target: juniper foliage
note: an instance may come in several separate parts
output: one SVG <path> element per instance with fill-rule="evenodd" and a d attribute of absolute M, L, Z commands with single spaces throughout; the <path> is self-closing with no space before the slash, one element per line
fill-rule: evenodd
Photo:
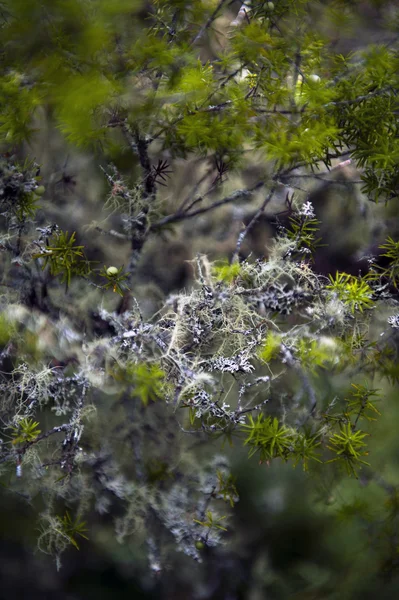
<path fill-rule="evenodd" d="M 371 203 L 397 203 L 399 165 L 397 12 L 387 25 L 388 41 L 343 54 L 335 52 L 324 23 L 332 24 L 342 3 L 293 1 L 226 3 L 157 0 L 145 3 L 126 1 L 4 1 L 1 6 L 2 65 L 0 75 L 0 95 L 2 104 L 0 180 L 2 285 L 0 325 L 1 395 L 1 473 L 8 491 L 25 492 L 33 502 L 41 494 L 44 505 L 39 512 L 39 548 L 57 560 L 68 547 L 78 549 L 89 535 L 93 506 L 100 514 L 115 511 L 115 536 L 120 543 L 136 535 L 146 544 L 149 569 L 160 576 L 173 546 L 200 563 L 208 550 L 231 542 L 229 520 L 240 497 L 229 463 L 230 446 L 243 446 L 258 463 L 287 462 L 317 479 L 321 472 L 378 482 L 392 502 L 398 491 L 375 471 L 368 445 L 374 422 L 383 412 L 386 383 L 397 384 L 398 242 L 389 236 L 381 248 L 387 267 L 371 261 L 368 273 L 357 276 L 340 271 L 324 278 L 311 267 L 320 243 L 314 208 L 298 184 L 298 177 L 340 169 L 349 159 L 358 169 L 362 189 Z M 84 240 L 41 217 L 40 203 L 48 188 L 33 155 L 19 161 L 44 123 L 59 130 L 71 146 L 84 148 L 96 158 L 109 190 L 103 205 L 123 215 L 123 231 L 102 230 L 129 244 L 129 264 L 99 266 L 87 258 Z M 241 230 L 231 261 L 213 264 L 204 253 L 194 260 L 195 284 L 167 298 L 161 310 L 147 318 L 135 297 L 137 266 L 148 241 L 178 223 L 191 221 L 224 205 L 249 201 L 258 191 L 264 195 L 253 220 Z M 290 220 L 273 242 L 267 259 L 239 260 L 239 249 L 254 224 L 272 202 L 279 186 L 288 187 L 284 209 Z M 211 167 L 208 190 L 199 193 L 196 183 L 189 198 L 169 213 L 159 191 L 173 180 L 176 161 L 194 157 Z M 253 153 L 265 163 L 261 179 L 249 187 L 222 193 L 230 175 L 244 171 Z M 83 314 L 78 302 L 92 291 L 102 335 L 96 333 L 93 315 Z M 395 522 L 391 514 L 376 529 L 392 537 Z M 132 174 L 116 166 L 127 151 L 132 157 Z M 103 305 L 113 296 L 122 298 L 111 310 Z M 357 16 L 356 6 L 341 16 L 349 20 Z M 65 302 L 59 288 L 65 282 Z"/>

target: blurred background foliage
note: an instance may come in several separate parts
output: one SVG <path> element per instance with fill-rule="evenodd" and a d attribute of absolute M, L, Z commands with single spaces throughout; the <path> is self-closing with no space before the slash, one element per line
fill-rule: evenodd
<path fill-rule="evenodd" d="M 6 480 L 1 485 L 0 598 L 79 600 L 136 598 L 254 600 L 392 599 L 399 593 L 399 498 L 394 488 L 386 488 L 385 480 L 399 485 L 399 442 L 395 426 L 399 418 L 396 387 L 385 380 L 377 383 L 384 396 L 382 415 L 373 426 L 369 445 L 374 472 L 383 478 L 368 480 L 367 468 L 358 480 L 338 477 L 336 470 L 313 466 L 309 474 L 275 459 L 270 465 L 247 459 L 247 449 L 234 444 L 230 453 L 240 499 L 226 525 L 229 548 L 205 549 L 202 565 L 174 551 L 167 556 L 166 571 L 159 581 L 149 578 L 142 535 L 119 544 L 115 537 L 114 520 L 118 513 L 90 515 L 90 541 L 81 540 L 79 553 L 71 548 L 63 558 L 63 567 L 58 573 L 51 558 L 35 552 L 37 533 L 34 515 L 40 507 L 40 497 L 27 502 L 23 491 L 9 492 Z M 114 196 L 103 206 L 109 192 L 103 172 L 111 161 L 133 189 L 140 175 L 140 165 L 120 132 L 115 128 L 103 139 L 104 130 L 119 102 L 142 120 L 168 100 L 146 95 L 147 83 L 135 75 L 129 85 L 124 79 L 127 71 L 135 61 L 153 60 L 153 68 L 170 69 L 170 87 L 178 80 L 182 49 L 197 31 L 195 24 L 206 19 L 216 6 L 216 2 L 173 2 L 182 12 L 190 10 L 193 24 L 182 38 L 179 56 L 175 56 L 156 36 L 144 43 L 140 32 L 146 24 L 148 3 L 131 0 L 44 0 L 40 1 L 16 0 L 0 3 L 0 8 L 11 25 L 2 28 L 1 56 L 9 66 L 1 81 L 0 98 L 9 125 L 11 112 L 16 127 L 0 128 L 2 144 L 12 144 L 14 155 L 21 160 L 29 156 L 41 165 L 41 176 L 45 189 L 36 218 L 39 227 L 46 221 L 57 222 L 63 230 L 77 232 L 78 242 L 84 244 L 88 258 L 104 265 L 129 263 L 129 242 L 104 236 L 95 229 L 96 225 L 117 229 L 122 225 Z M 172 227 L 146 245 L 132 289 L 147 317 L 161 307 L 167 295 L 191 285 L 193 276 L 191 261 L 198 252 L 206 252 L 211 259 L 230 258 L 243 222 L 247 224 L 261 202 L 261 192 L 249 200 L 227 206 Z M 357 273 L 360 257 L 373 252 L 388 234 L 397 235 L 398 203 L 374 206 L 360 195 L 357 172 L 350 169 L 326 182 L 303 179 L 303 197 L 310 193 L 322 225 L 323 242 L 329 244 L 316 253 L 316 269 L 323 274 L 339 269 Z M 386 39 L 389 20 L 395 18 L 396 2 L 360 0 L 353 2 L 319 2 L 314 10 L 314 30 L 331 40 L 335 52 L 346 53 Z M 223 177 L 222 193 L 252 185 L 271 168 L 257 152 L 252 152 L 224 177 L 212 158 L 188 156 L 173 158 L 173 172 L 157 197 L 161 217 L 174 211 L 185 200 L 208 189 L 215 177 Z M 264 256 L 275 232 L 270 216 L 283 209 L 287 191 L 282 185 L 264 220 L 252 230 L 242 250 L 242 255 Z M 199 49 L 202 59 L 215 57 L 226 42 L 226 28 L 240 9 L 240 2 L 231 2 Z M 69 310 L 84 319 L 90 308 L 100 303 L 98 291 L 74 280 L 64 302 L 80 298 Z M 179 89 L 191 91 L 194 84 L 213 75 L 198 67 L 187 51 L 188 65 Z M 221 123 L 220 135 L 227 133 L 226 144 L 239 147 L 244 143 L 228 119 Z M 172 158 L 160 143 L 152 149 L 151 162 Z M 110 97 L 108 113 L 93 121 L 93 109 Z M 108 310 L 116 309 L 119 299 L 110 294 L 102 300 Z M 318 390 L 328 398 L 332 390 L 328 376 Z M 113 51 L 117 43 L 129 48 L 128 58 Z M 380 335 L 385 315 L 376 318 L 375 339 Z M 216 440 L 206 452 L 218 454 L 222 443 Z M 84 73 L 74 72 L 75 61 L 84 66 Z M 40 72 L 40 85 L 32 85 L 36 72 Z M 162 465 L 153 465 L 155 478 L 162 470 Z M 201 101 L 201 85 L 196 85 L 197 101 Z M 346 393 L 350 382 L 342 381 L 342 394 Z M 183 123 L 179 133 L 190 134 Z M 154 60 L 154 44 L 160 44 Z"/>

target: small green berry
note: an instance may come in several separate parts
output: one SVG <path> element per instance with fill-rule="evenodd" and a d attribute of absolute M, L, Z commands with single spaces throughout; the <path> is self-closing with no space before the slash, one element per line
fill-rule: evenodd
<path fill-rule="evenodd" d="M 114 266 L 110 266 L 107 270 L 106 272 L 108 276 L 113 277 L 117 275 L 118 273 L 118 268 L 117 268 Z"/>
<path fill-rule="evenodd" d="M 205 546 L 205 545 L 202 541 L 198 540 L 195 542 L 195 546 L 197 550 L 203 550 Z"/>
<path fill-rule="evenodd" d="M 271 11 L 273 11 L 275 7 L 274 3 L 272 2 L 267 2 L 267 8 Z"/>
<path fill-rule="evenodd" d="M 34 192 L 37 196 L 41 196 L 45 193 L 46 189 L 43 185 L 41 185 L 36 188 L 35 188 Z"/>

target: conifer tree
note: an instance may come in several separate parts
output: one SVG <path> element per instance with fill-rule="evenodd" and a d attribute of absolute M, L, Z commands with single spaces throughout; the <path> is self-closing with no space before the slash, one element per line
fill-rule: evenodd
<path fill-rule="evenodd" d="M 390 408 L 388 398 L 399 377 L 397 356 L 399 243 L 394 230 L 381 241 L 362 272 L 337 270 L 325 276 L 314 267 L 328 223 L 321 223 L 305 182 L 323 180 L 351 165 L 358 180 L 354 185 L 380 220 L 395 214 L 399 185 L 398 89 L 399 85 L 398 33 L 399 15 L 395 3 L 286 0 L 251 2 L 156 0 L 145 2 L 126 0 L 6 0 L 1 2 L 0 241 L 2 275 L 0 312 L 1 416 L 0 471 L 5 494 L 24 495 L 34 506 L 38 548 L 54 557 L 59 567 L 64 551 L 77 551 L 91 539 L 94 523 L 112 514 L 115 543 L 146 546 L 136 571 L 164 585 L 160 597 L 168 597 L 168 567 L 178 550 L 192 559 L 192 572 L 204 566 L 214 579 L 201 597 L 220 597 L 226 564 L 239 564 L 240 532 L 234 527 L 243 483 L 234 473 L 234 457 L 243 451 L 261 479 L 268 470 L 296 467 L 312 488 L 313 506 L 335 522 L 357 522 L 370 543 L 368 558 L 374 578 L 397 570 L 397 473 L 382 474 L 381 458 L 374 465 L 372 438 L 383 439 Z M 199 252 L 188 266 L 194 282 L 164 298 L 152 315 L 142 305 L 140 269 L 147 248 L 188 228 L 196 237 L 201 217 L 212 219 L 225 207 L 252 211 L 252 217 L 237 230 L 233 252 L 221 262 Z M 64 170 L 56 183 L 34 152 L 46 132 L 61 137 L 70 154 L 89 156 L 105 190 L 97 199 L 103 211 L 94 224 L 105 254 L 102 263 L 90 246 L 92 238 L 52 220 L 50 208 L 77 186 L 73 174 Z M 260 581 L 242 559 L 243 576 L 251 593 L 293 598 L 296 574 L 281 593 L 277 563 L 266 566 L 269 575 Z M 266 216 L 276 229 L 263 258 L 242 257 L 242 250 L 256 224 Z M 347 481 L 383 495 L 383 510 L 375 511 L 371 492 L 362 503 L 334 498 Z M 373 44 L 352 43 L 354 30 L 367 30 L 367 11 L 378 18 L 380 38 Z M 309 577 L 318 597 L 334 598 L 330 580 L 313 571 Z M 190 189 L 187 197 L 169 197 L 182 167 Z M 363 209 L 354 199 L 350 219 L 360 222 Z M 278 556 L 279 540 L 265 542 L 269 556 Z M 256 179 L 246 186 L 245 178 L 255 164 Z M 254 560 L 265 558 L 261 547 L 254 549 Z M 239 598 L 234 577 L 227 586 Z M 107 254 L 108 241 L 119 249 Z M 279 199 L 280 210 L 270 211 Z"/>

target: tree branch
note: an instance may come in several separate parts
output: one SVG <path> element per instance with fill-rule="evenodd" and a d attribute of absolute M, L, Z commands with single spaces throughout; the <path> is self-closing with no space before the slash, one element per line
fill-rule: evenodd
<path fill-rule="evenodd" d="M 168 216 L 155 223 L 150 226 L 150 231 L 156 230 L 168 224 L 182 221 L 213 210 L 221 206 L 238 200 L 251 198 L 255 191 L 261 188 L 265 183 L 264 181 L 260 181 L 252 189 L 241 189 L 237 190 L 228 196 L 207 207 L 200 208 L 191 212 L 179 212 Z M 190 205 L 191 207 L 196 203 L 202 200 L 204 198 L 200 196 Z"/>

